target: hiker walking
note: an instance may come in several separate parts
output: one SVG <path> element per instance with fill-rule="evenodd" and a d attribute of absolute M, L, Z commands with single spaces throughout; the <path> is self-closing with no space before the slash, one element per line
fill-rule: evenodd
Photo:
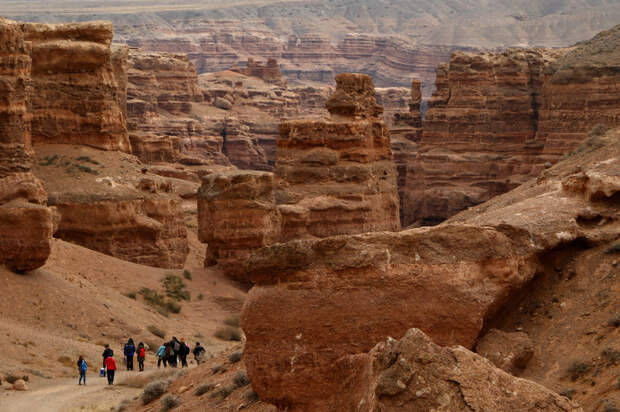
<path fill-rule="evenodd" d="M 104 365 L 107 371 L 106 376 L 107 374 L 108 385 L 113 385 L 114 381 L 115 373 L 117 366 L 113 356 L 110 356 L 106 358 L 105 363 Z"/>
<path fill-rule="evenodd" d="M 124 354 L 126 358 L 127 364 L 127 370 L 133 370 L 133 360 L 136 349 L 132 338 L 129 338 L 128 342 L 125 344 L 124 349 Z"/>
<path fill-rule="evenodd" d="M 204 357 L 206 352 L 205 348 L 201 346 L 200 342 L 196 342 L 196 344 L 193 350 L 193 354 L 196 362 L 198 366 L 204 359 Z"/>
<path fill-rule="evenodd" d="M 176 368 L 178 363 L 177 359 L 177 355 L 178 357 L 181 346 L 179 340 L 175 337 L 174 336 L 170 342 L 170 346 L 172 350 L 172 354 L 169 360 L 169 362 L 171 366 Z"/>
<path fill-rule="evenodd" d="M 108 357 L 113 356 L 113 351 L 109 346 L 109 344 L 105 344 L 105 348 L 102 354 L 103 360 L 103 366 L 105 369 L 105 362 L 107 358 Z"/>
<path fill-rule="evenodd" d="M 158 349 L 156 353 L 157 359 L 158 357 L 157 363 L 157 367 L 160 368 L 162 361 L 165 369 L 167 366 L 167 356 L 166 352 L 168 344 L 165 341 Z"/>
<path fill-rule="evenodd" d="M 137 352 L 137 356 L 139 367 L 139 371 L 144 371 L 144 367 L 145 355 L 146 352 L 145 347 L 143 341 L 138 344 Z"/>
<path fill-rule="evenodd" d="M 87 364 L 83 357 L 83 356 L 80 355 L 78 361 L 77 360 L 77 365 L 79 373 L 79 381 L 78 385 L 81 385 L 83 380 L 84 385 L 86 385 L 86 378 Z"/>
<path fill-rule="evenodd" d="M 188 366 L 187 360 L 187 356 L 190 352 L 189 348 L 186 344 L 183 337 L 181 339 L 179 353 L 179 359 L 181 360 L 181 364 L 182 368 L 187 368 Z"/>

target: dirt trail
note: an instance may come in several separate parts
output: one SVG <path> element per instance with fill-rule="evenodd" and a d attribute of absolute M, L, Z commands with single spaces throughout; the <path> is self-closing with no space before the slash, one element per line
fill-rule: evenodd
<path fill-rule="evenodd" d="M 108 386 L 106 379 L 90 372 L 87 377 L 87 386 L 78 386 L 77 377 L 70 379 L 66 378 L 54 380 L 25 392 L 7 392 L 0 400 L 0 410 L 4 412 L 55 412 L 92 411 L 107 411 L 116 406 L 124 399 L 131 399 L 139 394 L 143 390 L 118 385 Z M 117 383 L 130 374 L 139 372 L 118 371 L 116 381 Z"/>

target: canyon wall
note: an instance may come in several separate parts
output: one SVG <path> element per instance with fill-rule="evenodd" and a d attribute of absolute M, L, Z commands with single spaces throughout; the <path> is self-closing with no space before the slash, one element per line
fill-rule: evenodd
<path fill-rule="evenodd" d="M 23 25 L 25 39 L 31 44 L 32 70 L 32 94 L 30 100 L 32 119 L 32 139 L 34 143 L 57 143 L 86 145 L 107 150 L 119 150 L 127 152 L 131 151 L 124 115 L 125 92 L 124 65 L 114 58 L 112 49 L 113 27 L 111 23 L 92 22 L 88 23 L 53 25 L 27 23 Z"/>
<path fill-rule="evenodd" d="M 30 132 L 31 116 L 28 110 L 28 100 L 31 84 L 31 62 L 29 45 L 25 40 L 21 25 L 4 19 L 0 19 L 0 193 L 0 265 L 4 265 L 13 270 L 21 272 L 36 269 L 45 263 L 51 251 L 51 238 L 53 231 L 52 212 L 46 207 L 47 195 L 42 184 L 31 172 L 33 157 Z"/>
<path fill-rule="evenodd" d="M 229 275 L 247 279 L 240 266 L 253 250 L 278 242 L 296 239 L 319 238 L 337 234 L 349 234 L 373 231 L 398 231 L 400 227 L 396 169 L 392 160 L 389 131 L 380 117 L 382 109 L 376 102 L 374 88 L 368 75 L 344 74 L 337 76 L 337 90 L 325 104 L 331 115 L 330 120 L 294 120 L 281 123 L 277 146 L 275 174 L 248 172 L 215 175 L 204 177 L 198 197 L 201 240 L 209 244 L 207 264 L 221 263 Z M 256 188 L 249 190 L 249 184 L 253 182 Z"/>
<path fill-rule="evenodd" d="M 428 382 L 420 380 L 397 382 L 398 373 L 414 371 L 413 364 L 388 362 L 389 371 L 368 377 L 369 366 L 356 368 L 356 361 L 365 358 L 377 342 L 402 338 L 413 327 L 420 329 L 438 345 L 473 347 L 486 322 L 523 290 L 546 263 L 545 253 L 583 242 L 598 247 L 602 257 L 601 271 L 613 264 L 612 250 L 620 233 L 617 212 L 617 201 L 620 190 L 620 137 L 617 131 L 603 139 L 599 148 L 586 146 L 536 179 L 435 227 L 416 228 L 395 233 L 383 232 L 292 241 L 259 249 L 246 261 L 247 277 L 256 285 L 250 292 L 241 316 L 242 326 L 247 338 L 244 359 L 254 389 L 262 399 L 289 410 L 308 411 L 348 410 L 350 405 L 359 405 L 362 399 L 387 405 L 400 405 L 401 410 L 450 405 L 451 397 L 431 397 L 422 391 Z M 562 398 L 543 390 L 550 403 L 542 403 L 555 411 L 580 410 Z M 467 395 L 470 385 L 452 399 L 461 399 L 461 394 L 474 403 L 474 393 L 481 390 L 475 403 L 503 397 L 502 391 L 485 397 L 483 386 Z M 392 382 L 393 386 L 370 386 L 380 392 L 367 393 L 355 382 L 361 376 L 367 376 L 369 383 Z M 450 366 L 442 373 L 439 364 L 429 363 L 438 376 L 451 369 L 456 375 L 452 381 L 461 382 L 471 370 L 456 370 Z M 430 352 L 423 351 L 419 359 L 431 360 Z M 477 358 L 462 349 L 452 349 L 470 358 Z M 491 371 L 493 366 L 477 357 Z M 592 258 L 587 254 L 579 265 Z M 561 379 L 563 369 L 554 374 Z M 502 377 L 501 385 L 510 384 Z M 509 376 L 494 370 L 498 376 Z"/>
<path fill-rule="evenodd" d="M 595 39 L 578 45 L 574 50 L 511 49 L 501 53 L 455 53 L 448 64 L 440 66 L 437 70 L 436 90 L 430 100 L 416 154 L 410 159 L 403 196 L 403 226 L 436 224 L 464 209 L 511 190 L 537 174 L 588 138 L 588 134 L 597 123 L 602 130 L 620 125 L 619 95 L 614 85 L 620 81 L 619 64 L 613 57 L 600 55 L 603 48 L 593 46 L 603 41 Z M 618 38 L 608 39 L 620 32 L 618 27 L 601 35 L 606 44 L 618 44 Z"/>

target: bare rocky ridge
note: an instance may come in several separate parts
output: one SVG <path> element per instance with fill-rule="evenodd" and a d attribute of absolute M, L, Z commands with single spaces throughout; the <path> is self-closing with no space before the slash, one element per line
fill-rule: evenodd
<path fill-rule="evenodd" d="M 532 280 L 545 260 L 539 260 L 546 252 L 564 247 L 581 238 L 607 248 L 620 236 L 617 212 L 620 141 L 616 132 L 601 140 L 599 145 L 585 149 L 530 183 L 433 228 L 412 229 L 397 233 L 373 233 L 285 243 L 261 249 L 247 260 L 248 276 L 256 285 L 250 292 L 242 317 L 242 324 L 247 336 L 245 359 L 254 388 L 262 399 L 293 410 L 330 410 L 340 399 L 331 389 L 348 378 L 336 361 L 347 355 L 366 352 L 386 336 L 401 337 L 409 327 L 419 327 L 439 344 L 473 347 L 484 323 Z"/>

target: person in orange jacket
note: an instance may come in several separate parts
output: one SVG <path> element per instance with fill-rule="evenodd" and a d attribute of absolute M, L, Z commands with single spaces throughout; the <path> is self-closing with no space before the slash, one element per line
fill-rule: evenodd
<path fill-rule="evenodd" d="M 105 366 L 107 370 L 107 375 L 108 383 L 109 385 L 113 385 L 114 381 L 115 372 L 117 368 L 116 363 L 113 357 L 114 356 L 110 356 L 106 358 L 105 362 Z"/>

